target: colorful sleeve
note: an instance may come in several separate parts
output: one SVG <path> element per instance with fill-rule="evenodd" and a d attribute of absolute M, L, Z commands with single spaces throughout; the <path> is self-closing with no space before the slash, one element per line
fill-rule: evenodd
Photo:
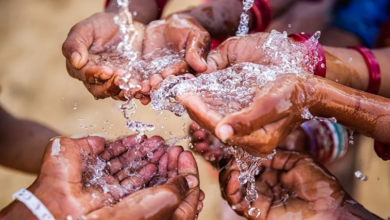
<path fill-rule="evenodd" d="M 376 38 L 382 25 L 387 19 L 389 16 L 390 0 L 351 0 L 348 4 L 340 6 L 335 9 L 335 17 L 333 25 L 337 27 L 353 34 L 360 38 L 365 45 L 366 46 L 372 48 L 374 44 Z"/>

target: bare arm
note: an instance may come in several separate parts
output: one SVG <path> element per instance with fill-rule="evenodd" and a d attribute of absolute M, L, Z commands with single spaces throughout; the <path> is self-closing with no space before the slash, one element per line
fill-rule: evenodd
<path fill-rule="evenodd" d="M 0 164 L 12 168 L 31 173 L 38 173 L 40 168 L 41 161 L 47 142 L 52 138 L 59 135 L 58 133 L 38 123 L 27 120 L 23 120 L 15 118 L 3 109 L 0 106 Z"/>
<path fill-rule="evenodd" d="M 359 90 L 366 91 L 369 81 L 369 74 L 367 66 L 363 57 L 356 50 L 342 48 L 324 47 L 325 53 L 326 54 L 327 68 L 326 78 L 339 83 Z M 390 48 L 386 48 L 382 49 L 377 49 L 372 51 L 374 54 L 379 64 L 381 71 L 381 84 L 378 96 L 379 95 L 390 98 L 390 65 L 389 61 L 390 55 Z"/>

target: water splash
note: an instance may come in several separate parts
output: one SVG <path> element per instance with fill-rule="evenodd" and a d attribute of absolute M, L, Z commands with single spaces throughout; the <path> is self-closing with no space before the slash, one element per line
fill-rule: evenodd
<path fill-rule="evenodd" d="M 244 36 L 248 34 L 249 30 L 249 22 L 250 18 L 248 12 L 253 6 L 254 2 L 254 0 L 244 0 L 242 1 L 243 5 L 243 11 L 240 17 L 240 21 L 239 26 L 236 32 L 236 36 Z"/>

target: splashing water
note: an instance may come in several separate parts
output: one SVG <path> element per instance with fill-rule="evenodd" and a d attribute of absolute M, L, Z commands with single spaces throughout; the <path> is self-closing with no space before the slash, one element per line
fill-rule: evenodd
<path fill-rule="evenodd" d="M 156 110 L 168 110 L 178 115 L 183 114 L 185 110 L 184 106 L 175 98 L 185 95 L 193 95 L 201 99 L 208 107 L 224 116 L 237 112 L 249 106 L 253 101 L 254 96 L 266 91 L 259 90 L 267 83 L 276 80 L 277 76 L 284 74 L 295 74 L 303 77 L 308 74 L 313 70 L 316 63 L 306 61 L 310 48 L 306 45 L 288 40 L 286 33 L 281 33 L 273 30 L 261 48 L 270 59 L 271 65 L 267 66 L 251 63 L 244 63 L 236 64 L 228 68 L 194 78 L 190 79 L 182 76 L 171 76 L 166 78 L 157 90 L 151 90 L 152 108 Z M 264 158 L 258 157 L 254 157 L 238 147 L 230 147 L 232 153 L 240 166 L 240 183 L 247 186 L 247 194 L 246 199 L 249 204 L 255 200 L 258 195 L 254 184 L 256 172 L 263 161 L 267 160 L 273 157 L 275 152 Z M 251 207 L 248 214 L 255 217 L 260 216 L 261 212 L 256 207 Z M 314 118 L 308 110 L 303 117 Z M 310 40 L 316 43 L 317 37 Z"/>
<path fill-rule="evenodd" d="M 118 27 L 121 40 L 116 49 L 119 54 L 106 55 L 102 55 L 99 65 L 109 66 L 122 69 L 126 72 L 121 78 L 119 87 L 126 92 L 127 103 L 120 106 L 126 120 L 126 124 L 129 129 L 137 132 L 141 136 L 147 131 L 151 131 L 155 129 L 154 125 L 132 120 L 130 118 L 136 111 L 137 107 L 136 103 L 131 99 L 134 98 L 130 95 L 130 91 L 138 91 L 141 89 L 141 85 L 136 85 L 130 80 L 134 79 L 140 82 L 144 80 L 148 80 L 152 75 L 161 73 L 165 68 L 178 62 L 185 52 L 177 54 L 165 49 L 157 49 L 150 54 L 143 57 L 143 59 L 139 59 L 139 53 L 133 49 L 132 45 L 138 34 L 133 21 L 132 15 L 129 10 L 129 0 L 117 0 L 119 7 L 120 7 L 118 15 L 113 18 Z M 158 56 L 156 59 L 156 53 Z"/>
<path fill-rule="evenodd" d="M 358 172 L 357 170 L 354 174 L 356 178 L 360 180 L 365 181 L 368 179 L 367 176 L 363 175 L 363 173 L 362 172 L 358 170 Z"/>
<path fill-rule="evenodd" d="M 248 34 L 249 30 L 249 22 L 250 18 L 248 12 L 253 6 L 254 2 L 254 0 L 243 0 L 243 11 L 240 17 L 240 21 L 238 29 L 236 32 L 236 36 L 244 36 Z"/>

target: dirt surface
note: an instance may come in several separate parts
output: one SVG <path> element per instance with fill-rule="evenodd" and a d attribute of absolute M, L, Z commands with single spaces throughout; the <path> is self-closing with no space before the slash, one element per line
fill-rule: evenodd
<path fill-rule="evenodd" d="M 18 117 L 34 120 L 49 126 L 64 135 L 83 135 L 89 133 L 103 133 L 103 127 L 110 131 L 108 138 L 114 138 L 129 132 L 124 128 L 125 123 L 118 107 L 120 103 L 111 99 L 95 101 L 81 83 L 69 77 L 66 72 L 64 59 L 61 53 L 61 45 L 72 25 L 94 13 L 102 10 L 104 0 L 44 0 L 38 1 L 16 0 L 0 1 L 0 49 L 0 80 L 1 88 L 0 99 L 1 105 L 13 114 Z M 383 176 L 377 171 L 374 177 L 364 173 L 370 177 L 367 182 L 359 183 L 361 190 L 356 193 L 357 197 L 367 208 L 383 217 L 389 215 L 390 200 L 389 165 L 376 160 L 364 162 L 369 163 L 388 175 Z M 219 174 L 198 156 L 199 167 L 201 174 L 201 186 L 206 194 L 203 211 L 198 219 L 234 219 L 230 211 L 220 211 L 223 203 L 220 197 L 219 186 L 217 180 Z M 148 106 L 144 107 L 139 104 L 139 110 L 134 118 L 142 121 L 155 123 L 160 126 L 164 124 L 165 128 L 154 132 L 168 138 L 170 130 L 176 136 L 184 136 L 184 124 L 189 122 L 188 117 L 179 118 L 169 113 L 159 115 Z M 10 203 L 12 193 L 31 184 L 36 177 L 0 167 L 0 209 Z M 177 0 L 167 7 L 168 12 L 198 4 L 196 0 Z M 88 130 L 80 128 L 88 125 Z M 371 172 L 374 168 L 370 165 Z"/>

